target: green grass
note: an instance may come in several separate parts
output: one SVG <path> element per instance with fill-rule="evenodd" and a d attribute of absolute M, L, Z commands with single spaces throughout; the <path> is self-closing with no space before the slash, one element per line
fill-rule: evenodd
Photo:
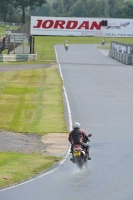
<path fill-rule="evenodd" d="M 39 154 L 30 154 L 16 153 L 12 153 L 10 152 L 6 153 L 0 152 L 0 187 L 1 189 L 12 185 L 15 183 L 19 183 L 23 181 L 31 178 L 37 175 L 38 173 L 43 172 L 51 168 L 54 164 L 54 163 L 59 161 L 63 158 L 59 157 L 50 156 L 46 156 Z"/>
<path fill-rule="evenodd" d="M 67 132 L 66 125 L 64 117 L 64 112 L 62 94 L 62 80 L 57 72 L 57 68 L 42 68 L 40 69 L 35 69 L 31 70 L 10 72 L 0 73 L 0 115 L 2 116 L 0 119 L 0 129 L 6 129 L 11 131 L 29 133 L 33 133 L 42 134 L 54 132 Z"/>

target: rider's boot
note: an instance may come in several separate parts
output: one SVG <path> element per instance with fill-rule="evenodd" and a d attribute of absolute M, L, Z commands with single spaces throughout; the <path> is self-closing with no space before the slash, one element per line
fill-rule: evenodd
<path fill-rule="evenodd" d="M 87 150 L 88 160 L 91 160 L 91 157 L 89 155 L 89 150 Z"/>

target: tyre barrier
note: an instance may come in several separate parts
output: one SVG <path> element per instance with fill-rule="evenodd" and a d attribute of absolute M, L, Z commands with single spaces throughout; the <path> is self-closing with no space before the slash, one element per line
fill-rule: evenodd
<path fill-rule="evenodd" d="M 115 52 L 115 56 L 114 59 L 117 60 L 117 52 Z"/>
<path fill-rule="evenodd" d="M 111 49 L 110 48 L 109 55 L 110 57 L 115 58 L 115 51 Z"/>
<path fill-rule="evenodd" d="M 120 62 L 123 63 L 123 55 L 125 54 L 120 53 Z"/>
<path fill-rule="evenodd" d="M 5 62 L 16 61 L 20 62 L 18 61 L 33 61 L 37 60 L 37 54 L 0 54 L 0 62 Z"/>
<path fill-rule="evenodd" d="M 123 54 L 119 52 L 115 51 L 111 49 L 110 48 L 109 55 L 109 56 L 118 61 L 124 64 L 129 65 L 133 65 L 133 55 L 131 54 Z"/>
<path fill-rule="evenodd" d="M 117 57 L 116 55 L 117 61 L 121 62 L 120 61 L 120 52 L 117 52 Z"/>

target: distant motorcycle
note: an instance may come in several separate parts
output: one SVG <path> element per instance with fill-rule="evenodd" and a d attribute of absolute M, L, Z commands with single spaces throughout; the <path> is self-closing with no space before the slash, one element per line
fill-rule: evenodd
<path fill-rule="evenodd" d="M 72 158 L 73 163 L 77 163 L 75 164 L 81 169 L 84 167 L 82 166 L 87 166 L 88 162 L 88 157 L 90 156 L 86 153 L 86 149 L 83 148 L 82 145 L 78 144 L 74 144 L 76 145 L 73 145 Z M 91 137 L 92 135 L 93 134 L 89 134 L 88 137 Z"/>
<path fill-rule="evenodd" d="M 65 46 L 65 50 L 67 51 L 68 50 L 68 46 Z"/>
<path fill-rule="evenodd" d="M 106 42 L 104 39 L 101 44 L 102 45 L 104 45 Z"/>

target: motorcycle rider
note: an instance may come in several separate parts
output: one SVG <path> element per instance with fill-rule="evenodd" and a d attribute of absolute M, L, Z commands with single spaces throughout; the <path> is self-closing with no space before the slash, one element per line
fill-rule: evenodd
<path fill-rule="evenodd" d="M 106 41 L 104 37 L 103 40 L 101 44 L 104 45 Z"/>
<path fill-rule="evenodd" d="M 90 147 L 88 143 L 86 143 L 90 141 L 88 137 L 84 131 L 80 129 L 81 127 L 79 123 L 77 122 L 75 122 L 73 126 L 73 130 L 69 133 L 69 135 L 68 139 L 71 144 L 71 153 L 73 150 L 73 145 L 76 144 L 81 144 L 81 145 L 85 150 L 86 148 L 86 152 L 88 155 L 88 160 L 92 160 L 91 159 L 89 156 L 89 147 Z"/>
<path fill-rule="evenodd" d="M 67 48 L 68 48 L 69 45 L 67 39 L 64 43 L 65 50 Z"/>

